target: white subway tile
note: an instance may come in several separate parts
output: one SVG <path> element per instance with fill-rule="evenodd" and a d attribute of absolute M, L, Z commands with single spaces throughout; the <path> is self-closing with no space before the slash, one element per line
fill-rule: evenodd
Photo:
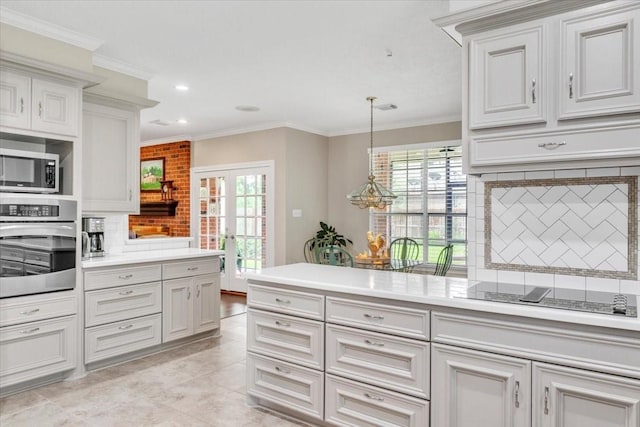
<path fill-rule="evenodd" d="M 474 208 L 476 205 L 476 194 L 474 193 L 467 193 L 467 210 L 469 215 L 473 215 L 475 210 Z"/>
<path fill-rule="evenodd" d="M 529 180 L 534 179 L 550 179 L 554 178 L 554 171 L 550 170 L 551 171 L 539 171 L 525 172 L 525 179 Z"/>
<path fill-rule="evenodd" d="M 497 279 L 498 277 L 498 282 L 503 283 L 525 284 L 525 273 L 521 271 L 508 271 L 498 270 Z"/>
<path fill-rule="evenodd" d="M 554 287 L 559 288 L 566 288 L 571 289 L 586 290 L 586 278 L 583 276 L 575 276 L 556 274 L 554 277 Z"/>
<path fill-rule="evenodd" d="M 476 270 L 476 279 L 474 280 L 486 281 L 497 282 L 497 271 L 495 270 L 488 270 L 481 268 L 480 268 Z"/>
<path fill-rule="evenodd" d="M 470 280 L 476 280 L 476 268 L 472 267 L 467 269 L 467 279 Z"/>
<path fill-rule="evenodd" d="M 620 168 L 614 167 L 612 168 L 603 168 L 587 169 L 586 171 L 587 177 L 591 177 L 614 176 L 620 176 Z"/>
<path fill-rule="evenodd" d="M 570 169 L 566 170 L 557 170 L 554 172 L 555 178 L 579 178 L 586 177 L 586 170 L 584 169 Z"/>
<path fill-rule="evenodd" d="M 621 176 L 627 176 L 640 175 L 640 166 L 635 166 L 631 167 L 621 167 L 621 168 L 620 172 Z"/>
<path fill-rule="evenodd" d="M 495 173 L 486 173 L 488 174 L 483 174 L 480 176 L 480 180 L 484 182 L 491 181 L 496 181 L 497 179 L 497 174 Z"/>
<path fill-rule="evenodd" d="M 620 293 L 622 293 L 636 295 L 640 298 L 640 281 L 634 280 L 620 280 Z"/>
<path fill-rule="evenodd" d="M 533 286 L 543 286 L 554 287 L 554 277 L 552 274 L 529 272 L 525 272 L 525 284 Z"/>
<path fill-rule="evenodd" d="M 620 280 L 616 279 L 598 278 L 590 277 L 586 277 L 586 287 L 587 291 L 607 292 L 620 293 Z"/>
<path fill-rule="evenodd" d="M 524 172 L 510 172 L 508 173 L 501 173 L 497 174 L 497 180 L 500 181 L 521 180 L 525 179 L 525 175 Z"/>

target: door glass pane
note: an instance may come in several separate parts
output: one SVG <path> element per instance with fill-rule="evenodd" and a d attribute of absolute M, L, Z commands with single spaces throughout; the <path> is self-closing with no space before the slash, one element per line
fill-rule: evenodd
<path fill-rule="evenodd" d="M 266 196 L 265 192 L 266 176 L 262 175 L 247 175 L 236 177 L 236 240 L 238 256 L 241 261 L 237 264 L 242 266 L 241 271 L 261 269 L 265 262 L 263 249 L 266 244 L 266 222 L 264 209 Z"/>

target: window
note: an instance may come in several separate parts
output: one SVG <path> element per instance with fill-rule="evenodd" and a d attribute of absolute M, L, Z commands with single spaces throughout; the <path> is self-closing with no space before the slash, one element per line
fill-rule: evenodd
<path fill-rule="evenodd" d="M 466 177 L 462 172 L 462 154 L 460 145 L 437 146 L 431 145 L 418 148 L 406 148 L 392 147 L 374 150 L 374 172 L 377 180 L 392 190 L 398 197 L 392 205 L 382 210 L 371 209 L 370 214 L 370 229 L 376 234 L 386 235 L 388 243 L 399 237 L 409 237 L 417 241 L 421 247 L 420 257 L 424 263 L 435 264 L 442 248 L 450 243 L 454 245 L 453 264 L 462 267 L 466 266 L 466 224 L 467 218 L 466 195 Z"/>

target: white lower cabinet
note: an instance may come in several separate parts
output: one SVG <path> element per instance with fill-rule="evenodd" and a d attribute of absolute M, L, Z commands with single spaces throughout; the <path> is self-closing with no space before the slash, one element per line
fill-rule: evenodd
<path fill-rule="evenodd" d="M 0 387 L 4 387 L 76 368 L 77 328 L 77 315 L 67 316 L 0 328 Z"/>
<path fill-rule="evenodd" d="M 90 363 L 161 344 L 161 314 L 158 314 L 131 319 L 119 322 L 115 322 L 91 328 L 85 329 L 85 363 Z"/>
<path fill-rule="evenodd" d="M 213 330 L 220 327 L 220 281 L 219 276 L 220 266 L 219 257 L 210 257 L 182 261 L 162 263 L 163 285 L 163 342 L 166 342 L 190 336 L 201 332 Z"/>
<path fill-rule="evenodd" d="M 355 427 L 378 426 L 425 427 L 429 425 L 429 401 L 418 399 L 399 393 L 353 381 L 326 373 L 325 406 L 325 420 L 330 423 L 341 426 L 351 426 Z"/>
<path fill-rule="evenodd" d="M 432 343 L 432 405 L 431 422 L 433 426 L 478 427 L 522 427 L 531 426 L 531 406 L 530 402 L 531 378 L 531 361 Z"/>
<path fill-rule="evenodd" d="M 432 406 L 431 421 L 433 426 L 484 427 L 504 426 L 509 427 L 628 427 L 640 425 L 640 381 L 623 377 L 599 373 L 586 370 L 535 362 L 526 359 L 511 357 L 445 345 L 432 344 Z"/>
<path fill-rule="evenodd" d="M 303 367 L 298 365 L 252 353 L 249 353 L 246 360 L 247 366 L 247 392 L 251 395 L 266 399 L 282 406 L 294 409 L 314 418 L 322 419 L 324 411 L 324 374 L 320 371 Z"/>
<path fill-rule="evenodd" d="M 533 425 L 537 427 L 623 427 L 640 426 L 640 381 L 582 370 L 540 363 L 533 363 Z"/>

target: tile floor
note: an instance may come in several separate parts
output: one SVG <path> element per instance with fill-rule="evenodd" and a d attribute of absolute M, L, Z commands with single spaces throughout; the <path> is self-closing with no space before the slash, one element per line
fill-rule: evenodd
<path fill-rule="evenodd" d="M 210 338 L 119 365 L 91 372 L 86 377 L 73 381 L 61 382 L 0 399 L 0 427 L 97 426 L 131 427 L 136 426 L 194 426 L 254 427 L 263 426 L 292 427 L 300 424 L 263 409 L 250 407 L 246 404 L 245 381 L 246 313 L 221 319 L 222 338 Z"/>

